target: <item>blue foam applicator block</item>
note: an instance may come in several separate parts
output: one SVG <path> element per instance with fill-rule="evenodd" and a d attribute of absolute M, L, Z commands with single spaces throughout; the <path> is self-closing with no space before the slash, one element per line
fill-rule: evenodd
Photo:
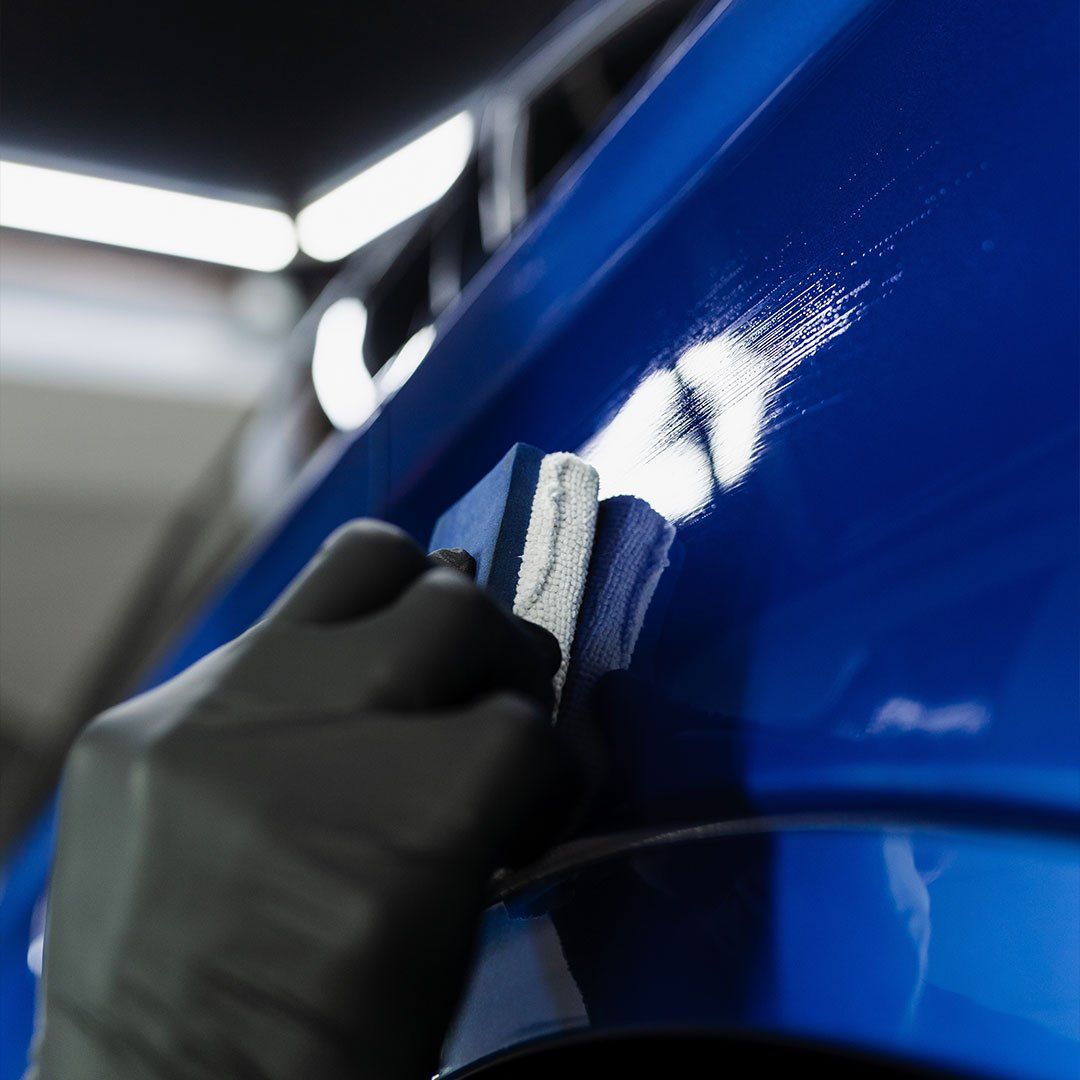
<path fill-rule="evenodd" d="M 477 582 L 485 587 L 500 603 L 509 608 L 513 606 L 532 506 L 544 453 L 535 447 L 522 443 L 514 445 L 493 469 L 437 520 L 431 539 L 431 548 L 452 547 L 464 548 L 475 558 L 477 566 Z"/>

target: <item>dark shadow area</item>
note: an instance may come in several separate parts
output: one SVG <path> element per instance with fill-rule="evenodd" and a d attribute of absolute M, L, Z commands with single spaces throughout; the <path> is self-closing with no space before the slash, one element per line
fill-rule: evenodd
<path fill-rule="evenodd" d="M 709 1075 L 715 1071 L 734 1076 L 812 1074 L 841 1079 L 870 1076 L 884 1078 L 957 1076 L 913 1063 L 890 1061 L 855 1051 L 794 1042 L 768 1041 L 745 1035 L 658 1034 L 654 1035 L 577 1041 L 532 1051 L 458 1075 L 495 1080 L 531 1080 L 559 1075 L 580 1076 L 618 1076 L 622 1080 Z"/>

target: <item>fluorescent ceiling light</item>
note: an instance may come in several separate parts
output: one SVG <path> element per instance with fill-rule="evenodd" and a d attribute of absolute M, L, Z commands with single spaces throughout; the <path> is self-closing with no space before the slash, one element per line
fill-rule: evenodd
<path fill-rule="evenodd" d="M 367 311 L 358 299 L 344 298 L 330 305 L 323 314 L 318 324 L 312 363 L 312 378 L 317 398 L 328 419 L 339 430 L 353 430 L 365 422 L 374 412 L 378 404 L 378 394 L 372 378 L 364 363 L 362 352 L 367 322 Z"/>
<path fill-rule="evenodd" d="M 20 229 L 262 271 L 279 271 L 291 262 L 297 251 L 294 225 L 288 215 L 280 211 L 135 184 L 9 162 L 0 162 L 0 225 Z"/>
<path fill-rule="evenodd" d="M 462 112 L 379 161 L 304 208 L 296 218 L 301 250 L 318 260 L 330 262 L 342 258 L 432 204 L 446 192 L 465 167 L 473 146 L 474 128 L 472 117 L 468 112 Z"/>

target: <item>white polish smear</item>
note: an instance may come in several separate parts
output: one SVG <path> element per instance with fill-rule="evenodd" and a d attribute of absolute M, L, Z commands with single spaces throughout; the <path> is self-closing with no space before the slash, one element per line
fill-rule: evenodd
<path fill-rule="evenodd" d="M 797 368 L 855 325 L 872 305 L 887 298 L 898 288 L 904 273 L 894 254 L 903 239 L 935 213 L 955 189 L 975 180 L 991 166 L 987 161 L 916 186 L 904 173 L 879 176 L 872 189 L 856 194 L 874 167 L 854 170 L 842 187 L 851 187 L 853 204 L 847 220 L 858 220 L 885 198 L 897 203 L 913 195 L 917 200 L 889 231 L 837 253 L 835 262 L 767 286 L 788 258 L 806 245 L 792 236 L 753 277 L 736 262 L 719 275 L 705 324 L 675 359 L 657 358 L 610 419 L 578 452 L 599 470 L 601 499 L 622 493 L 643 498 L 675 525 L 703 515 L 718 495 L 741 484 L 765 450 L 767 434 L 783 412 L 783 399 Z M 908 169 L 924 177 L 926 162 L 943 144 L 939 138 L 919 149 L 908 147 Z M 994 249 L 992 238 L 979 247 L 984 254 Z"/>
<path fill-rule="evenodd" d="M 583 447 L 580 454 L 600 471 L 602 498 L 621 493 L 641 496 L 672 522 L 684 522 L 703 512 L 718 489 L 729 489 L 743 480 L 761 453 L 765 431 L 778 412 L 778 400 L 796 367 L 851 327 L 866 307 L 859 299 L 871 280 L 846 288 L 837 274 L 819 272 L 768 291 L 734 319 L 717 319 L 668 367 L 650 370 L 605 427 Z"/>

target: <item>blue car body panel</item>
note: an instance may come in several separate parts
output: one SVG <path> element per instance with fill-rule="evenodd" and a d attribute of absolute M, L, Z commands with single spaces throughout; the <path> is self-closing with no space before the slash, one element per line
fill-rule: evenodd
<path fill-rule="evenodd" d="M 635 844 L 628 853 L 516 890 L 513 898 L 488 910 L 482 933 L 482 958 L 445 1050 L 446 1071 L 498 1054 L 503 1048 L 581 1032 L 728 1030 L 832 1043 L 900 1061 L 957 1069 L 967 1075 L 1057 1077 L 1075 1073 L 1080 924 L 1075 917 L 1080 878 L 1074 845 L 1062 841 L 994 835 L 975 831 L 792 823 L 763 828 L 727 823 L 714 831 L 694 829 L 684 844 L 668 833 L 656 847 Z"/>
<path fill-rule="evenodd" d="M 732 908 L 705 904 L 671 956 L 685 958 L 685 987 L 672 1014 L 645 990 L 650 963 L 661 986 L 679 984 L 665 949 L 648 950 L 650 913 L 662 943 L 671 912 L 637 897 L 657 884 L 632 858 L 620 863 L 623 886 L 573 916 L 606 944 L 611 971 L 634 970 L 637 980 L 591 978 L 587 1011 L 545 1011 L 527 991 L 471 999 L 447 1059 L 455 1067 L 554 1031 L 686 1024 L 795 1033 L 988 1073 L 1074 1076 L 1080 1064 L 1076 914 L 1080 909 L 1080 724 L 1078 720 L 1078 191 L 1076 6 L 1066 0 L 1014 5 L 955 0 L 893 2 L 731 0 L 702 21 L 447 314 L 425 363 L 361 433 L 328 445 L 286 515 L 158 671 L 163 679 L 251 625 L 335 526 L 360 513 L 389 517 L 423 540 L 437 517 L 518 442 L 581 451 L 599 466 L 604 494 L 640 494 L 677 523 L 681 560 L 667 575 L 632 669 L 606 687 L 604 720 L 621 747 L 619 798 L 600 811 L 611 829 L 814 812 L 890 823 L 810 832 L 776 825 L 758 854 L 769 897 L 739 979 L 715 986 L 689 960 Z M 719 840 L 698 853 L 702 887 L 715 890 L 733 847 Z M 477 969 L 496 964 L 512 917 L 493 909 Z M 622 933 L 622 895 L 641 932 Z M 687 869 L 673 895 L 692 898 L 694 873 Z M 932 821 L 938 834 L 904 831 Z"/>

